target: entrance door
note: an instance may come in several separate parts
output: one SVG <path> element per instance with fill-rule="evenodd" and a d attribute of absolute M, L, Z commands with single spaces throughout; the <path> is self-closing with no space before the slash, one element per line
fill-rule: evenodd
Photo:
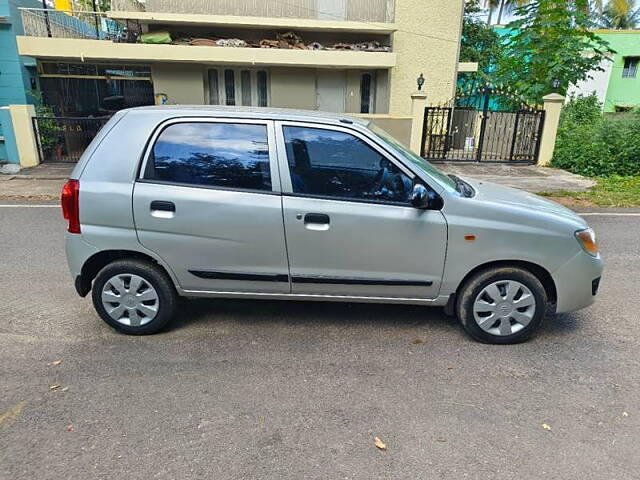
<path fill-rule="evenodd" d="M 336 70 L 318 70 L 317 77 L 317 100 L 318 110 L 337 113 L 344 113 L 345 109 L 346 83 L 346 75 L 344 71 Z"/>
<path fill-rule="evenodd" d="M 141 177 L 134 186 L 133 209 L 138 238 L 141 244 L 161 257 L 174 272 L 181 287 L 186 290 L 225 292 L 289 293 L 288 268 L 275 152 L 272 122 L 240 120 L 180 119 L 167 124 L 153 140 Z"/>
<path fill-rule="evenodd" d="M 348 128 L 286 123 L 276 127 L 279 149 L 279 162 L 283 185 L 283 210 L 293 293 L 345 296 L 432 299 L 438 295 L 445 260 L 447 228 L 445 220 L 440 211 L 416 209 L 409 204 L 415 175 L 368 141 L 365 136 Z"/>

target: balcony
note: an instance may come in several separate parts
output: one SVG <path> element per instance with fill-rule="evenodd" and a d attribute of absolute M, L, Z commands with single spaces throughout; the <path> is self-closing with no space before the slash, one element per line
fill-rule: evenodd
<path fill-rule="evenodd" d="M 395 0 L 232 0 L 183 0 L 179 2 L 172 0 L 147 0 L 143 3 L 136 0 L 112 0 L 111 9 L 115 12 L 136 12 L 182 14 L 217 15 L 247 17 L 288 18 L 337 21 L 394 23 Z"/>
<path fill-rule="evenodd" d="M 158 62 L 198 63 L 203 64 L 308 67 L 322 68 L 387 69 L 395 66 L 396 57 L 384 43 L 385 36 L 349 32 L 342 35 L 338 41 L 325 32 L 311 32 L 305 38 L 305 42 L 301 43 L 298 36 L 292 33 L 281 35 L 275 30 L 266 33 L 274 38 L 259 38 L 265 32 L 249 29 L 228 31 L 226 36 L 212 37 L 206 27 L 195 27 L 190 31 L 177 33 L 164 44 L 145 43 L 140 22 L 128 20 L 116 20 L 101 13 L 51 10 L 47 9 L 21 9 L 25 35 L 17 37 L 18 51 L 22 55 L 43 59 L 94 61 Z M 222 35 L 224 31 L 216 28 L 217 35 Z"/>

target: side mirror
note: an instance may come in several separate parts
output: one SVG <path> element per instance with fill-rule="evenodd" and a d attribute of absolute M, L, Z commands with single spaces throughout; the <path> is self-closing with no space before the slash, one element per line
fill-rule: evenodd
<path fill-rule="evenodd" d="M 422 183 L 416 183 L 413 188 L 411 199 L 411 203 L 413 207 L 421 209 L 438 209 L 442 207 L 440 198 L 437 194 L 428 189 Z"/>

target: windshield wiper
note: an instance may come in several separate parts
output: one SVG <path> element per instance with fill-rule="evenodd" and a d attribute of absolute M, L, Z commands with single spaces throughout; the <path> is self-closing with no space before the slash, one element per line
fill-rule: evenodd
<path fill-rule="evenodd" d="M 457 191 L 467 198 L 473 197 L 475 193 L 474 189 L 466 182 L 459 177 L 453 174 L 448 175 L 455 183 L 456 192 Z"/>

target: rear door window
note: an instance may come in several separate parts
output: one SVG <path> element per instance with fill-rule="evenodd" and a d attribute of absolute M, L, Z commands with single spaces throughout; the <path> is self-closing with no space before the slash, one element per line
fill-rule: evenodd
<path fill-rule="evenodd" d="M 272 191 L 267 126 L 263 124 L 185 122 L 172 124 L 163 129 L 155 142 L 144 172 L 144 179 L 188 185 L 239 189 Z"/>

